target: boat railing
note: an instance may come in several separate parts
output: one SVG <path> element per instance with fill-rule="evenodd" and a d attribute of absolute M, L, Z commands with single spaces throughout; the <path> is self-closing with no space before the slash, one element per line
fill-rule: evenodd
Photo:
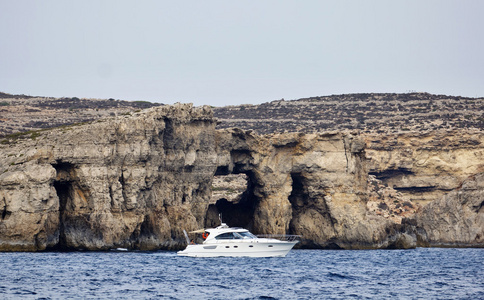
<path fill-rule="evenodd" d="M 298 239 L 302 237 L 299 235 L 295 235 L 277 234 L 260 234 L 256 236 L 259 238 L 268 238 L 275 239 L 283 241 L 288 241 L 290 242 L 298 240 Z"/>

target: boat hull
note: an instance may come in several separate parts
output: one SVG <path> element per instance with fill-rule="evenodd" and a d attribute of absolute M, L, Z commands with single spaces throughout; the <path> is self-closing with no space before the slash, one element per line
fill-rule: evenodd
<path fill-rule="evenodd" d="M 202 257 L 284 257 L 293 247 L 298 241 L 288 242 L 275 240 L 273 241 L 241 242 L 231 242 L 207 244 L 188 245 L 186 249 L 177 253 L 179 256 Z"/>

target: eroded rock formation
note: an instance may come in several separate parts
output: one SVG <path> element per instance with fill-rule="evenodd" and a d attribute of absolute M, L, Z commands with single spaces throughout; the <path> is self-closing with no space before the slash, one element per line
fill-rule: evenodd
<path fill-rule="evenodd" d="M 1 150 L 2 154 L 0 182 L 0 198 L 2 217 L 0 224 L 0 250 L 88 249 L 95 250 L 122 247 L 141 249 L 172 248 L 177 246 L 182 235 L 181 227 L 196 228 L 203 222 L 210 195 L 211 179 L 215 169 L 216 158 L 214 140 L 214 123 L 211 110 L 206 107 L 193 109 L 191 105 L 176 105 L 154 108 L 135 115 L 108 119 L 84 125 L 46 131 L 34 137 L 17 140 L 4 140 Z"/>
<path fill-rule="evenodd" d="M 248 216 L 240 222 L 232 225 L 247 227 L 258 233 L 288 233 L 302 235 L 302 247 L 347 249 L 409 247 L 415 247 L 416 241 L 415 234 L 406 232 L 405 225 L 399 224 L 368 210 L 366 206 L 368 199 L 368 175 L 365 145 L 359 136 L 349 133 L 306 134 L 298 133 L 279 134 L 260 136 L 234 129 L 218 131 L 218 140 L 226 142 L 219 144 L 218 174 L 246 173 L 248 180 L 249 192 L 230 209 L 222 207 L 218 210 L 228 215 L 228 219 L 242 211 Z"/>
<path fill-rule="evenodd" d="M 356 132 L 292 133 L 261 135 L 238 129 L 215 130 L 216 122 L 209 107 L 195 108 L 188 104 L 152 108 L 135 114 L 103 119 L 86 124 L 4 138 L 0 144 L 0 251 L 35 251 L 48 249 L 69 250 L 75 249 L 102 250 L 119 247 L 134 249 L 176 249 L 184 246 L 183 229 L 192 230 L 207 226 L 218 225 L 220 212 L 228 225 L 247 227 L 255 233 L 297 234 L 302 236 L 301 247 L 346 249 L 409 248 L 420 245 L 482 245 L 483 228 L 482 224 L 483 208 L 479 200 L 462 200 L 482 193 L 482 176 L 477 176 L 474 184 L 470 182 L 463 185 L 458 201 L 450 194 L 440 202 L 433 202 L 422 210 L 401 183 L 412 182 L 405 187 L 420 187 L 419 182 L 435 185 L 431 178 L 457 170 L 462 170 L 426 196 L 425 200 L 438 199 L 446 189 L 459 188 L 458 184 L 482 166 L 482 135 L 462 135 L 457 145 L 445 137 L 407 135 L 377 142 L 374 137 L 363 136 Z M 437 217 L 454 206 L 462 207 L 462 213 L 444 224 Z M 463 223 L 450 242 L 443 238 L 447 226 Z M 386 170 L 405 173 L 397 180 L 384 177 Z M 462 158 L 443 159 L 459 153 L 473 153 L 464 163 Z M 440 153 L 435 148 L 445 145 L 449 148 L 446 154 Z M 470 231 L 469 237 L 461 238 Z"/>
<path fill-rule="evenodd" d="M 435 200 L 441 199 L 444 195 L 460 186 L 464 180 L 471 176 L 484 171 L 484 135 L 482 131 L 476 130 L 454 130 L 450 131 L 414 132 L 387 135 L 364 135 L 367 145 L 366 153 L 369 160 L 369 172 L 389 186 L 395 189 L 414 202 L 425 205 Z"/>
<path fill-rule="evenodd" d="M 461 184 L 458 188 L 447 194 L 440 199 L 430 203 L 417 215 L 417 220 L 419 239 L 419 245 L 423 246 L 452 247 L 484 247 L 484 237 L 483 233 L 484 225 L 484 173 L 480 173 L 470 177 Z"/>

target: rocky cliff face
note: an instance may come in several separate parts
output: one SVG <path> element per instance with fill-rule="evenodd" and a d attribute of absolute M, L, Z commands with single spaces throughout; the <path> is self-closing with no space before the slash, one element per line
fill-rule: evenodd
<path fill-rule="evenodd" d="M 452 247 L 484 247 L 484 173 L 480 173 L 470 177 L 466 180 L 456 189 L 447 194 L 440 199 L 430 203 L 417 215 L 419 245 L 423 246 Z"/>
<path fill-rule="evenodd" d="M 184 246 L 183 229 L 191 230 L 218 224 L 220 212 L 228 225 L 247 227 L 255 233 L 286 233 L 302 235 L 301 247 L 345 249 L 408 248 L 421 244 L 436 245 L 451 243 L 443 239 L 442 231 L 456 222 L 464 222 L 453 239 L 460 245 L 482 245 L 482 202 L 458 201 L 464 212 L 444 225 L 436 216 L 454 205 L 447 200 L 420 212 L 421 206 L 413 201 L 399 185 L 409 179 L 424 181 L 425 170 L 434 165 L 432 176 L 444 174 L 458 161 L 463 172 L 451 180 L 462 181 L 466 175 L 479 170 L 482 152 L 478 150 L 482 139 L 480 135 L 463 136 L 458 145 L 473 156 L 463 165 L 462 159 L 446 160 L 434 148 L 446 144 L 443 137 L 405 135 L 377 142 L 375 138 L 349 132 L 307 133 L 293 133 L 262 135 L 238 129 L 215 130 L 216 121 L 209 108 L 178 104 L 153 108 L 131 115 L 103 119 L 86 124 L 6 137 L 0 141 L 0 251 L 33 251 L 49 249 L 69 250 L 74 249 L 102 250 L 119 247 L 134 249 L 176 249 Z M 399 181 L 390 181 L 382 175 L 389 169 L 401 170 L 404 161 L 406 171 Z M 483 190 L 478 183 L 481 177 L 477 177 L 476 184 L 463 185 L 462 190 L 470 196 Z M 464 232 L 473 232 L 468 239 L 459 239 Z M 449 138 L 449 151 L 454 149 Z M 468 207 L 476 214 L 468 213 Z"/>
<path fill-rule="evenodd" d="M 202 223 L 210 196 L 211 179 L 216 167 L 216 158 L 214 140 L 214 123 L 211 110 L 205 107 L 196 109 L 187 104 L 154 108 L 142 113 L 99 121 L 84 125 L 52 130 L 15 140 L 6 138 L 1 145 L 0 208 L 2 215 L 0 225 L 0 250 L 88 249 L 95 250 L 122 247 L 141 249 L 170 248 L 177 246 L 182 235 L 180 227 L 196 228 Z"/>
<path fill-rule="evenodd" d="M 357 135 L 340 133 L 310 134 L 295 133 L 260 136 L 238 130 L 218 131 L 219 144 L 218 174 L 245 173 L 248 179 L 247 192 L 239 199 L 228 205 L 222 198 L 208 208 L 216 211 L 212 215 L 221 212 L 230 220 L 237 219 L 230 225 L 247 227 L 258 233 L 287 233 L 302 235 L 301 247 L 345 249 L 390 248 L 407 248 L 416 246 L 416 238 L 414 233 L 407 233 L 406 225 L 398 224 L 368 209 L 369 194 L 367 162 L 364 141 Z M 235 218 L 242 213 L 245 217 Z"/>
<path fill-rule="evenodd" d="M 369 160 L 369 173 L 373 175 L 387 185 L 400 192 L 409 199 L 424 206 L 432 201 L 440 199 L 446 194 L 458 188 L 468 177 L 484 171 L 484 133 L 479 130 L 454 130 L 452 131 L 412 132 L 387 135 L 363 135 L 367 145 L 366 153 Z"/>
<path fill-rule="evenodd" d="M 400 193 L 404 204 L 408 199 L 413 203 L 423 206 L 442 197 L 459 186 L 465 179 L 484 170 L 484 142 L 483 138 L 484 118 L 483 112 L 484 98 L 470 98 L 422 93 L 410 93 L 406 94 L 354 94 L 314 97 L 290 101 L 281 100 L 255 105 L 228 106 L 214 109 L 215 116 L 222 121 L 216 128 L 223 128 L 234 126 L 244 129 L 251 129 L 259 133 L 290 132 L 302 132 L 306 133 L 332 131 L 346 132 L 350 130 L 357 131 L 366 144 L 365 154 L 368 159 L 368 172 L 382 183 L 387 191 L 382 194 Z M 369 209 L 396 220 L 401 217 L 393 213 L 401 209 L 393 207 L 393 202 L 382 199 L 388 208 L 383 210 L 377 207 L 384 204 L 370 203 Z M 414 209 L 406 204 L 405 208 Z M 392 193 L 389 189 L 396 189 Z"/>

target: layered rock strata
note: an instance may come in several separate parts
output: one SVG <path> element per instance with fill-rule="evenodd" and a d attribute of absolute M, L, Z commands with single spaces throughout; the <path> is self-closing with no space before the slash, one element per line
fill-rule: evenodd
<path fill-rule="evenodd" d="M 375 147 L 375 141 L 356 132 L 296 133 L 261 135 L 238 129 L 215 130 L 216 122 L 209 107 L 195 108 L 187 104 L 152 108 L 132 115 L 103 119 L 83 125 L 60 128 L 2 139 L 0 146 L 0 251 L 74 250 L 104 250 L 120 247 L 132 249 L 178 249 L 185 245 L 182 229 L 191 230 L 218 225 L 220 213 L 228 225 L 247 227 L 255 233 L 290 234 L 302 235 L 300 247 L 344 249 L 409 248 L 419 245 L 441 245 L 478 246 L 482 244 L 483 229 L 482 222 L 483 211 L 479 196 L 482 190 L 482 176 L 463 184 L 456 196 L 451 193 L 440 202 L 433 202 L 422 210 L 397 183 L 387 180 L 381 170 L 397 168 L 406 161 L 407 177 L 402 177 L 400 182 L 408 181 L 410 172 L 423 183 L 422 174 L 432 166 L 443 174 L 452 170 L 462 170 L 449 180 L 450 184 L 437 191 L 450 190 L 468 174 L 479 171 L 481 160 L 481 135 L 463 135 L 456 148 L 443 137 L 437 139 L 430 136 L 399 136 L 395 142 L 380 142 L 381 148 Z M 445 160 L 430 141 L 448 146 L 449 152 L 471 150 L 474 156 L 464 163 L 462 159 Z M 437 217 L 458 206 L 463 212 L 442 220 Z M 452 228 L 452 237 L 443 237 Z"/>
<path fill-rule="evenodd" d="M 261 136 L 233 129 L 218 132 L 217 139 L 224 142 L 217 143 L 219 159 L 217 172 L 221 174 L 244 173 L 248 178 L 248 193 L 232 208 L 220 207 L 231 220 L 234 215 L 246 214 L 245 218 L 237 218 L 238 222 L 232 225 L 247 227 L 258 233 L 298 234 L 302 236 L 301 247 L 347 249 L 402 248 L 416 247 L 416 235 L 408 230 L 406 225 L 398 224 L 367 209 L 368 193 L 368 173 L 364 142 L 357 135 L 340 133 L 314 134 L 290 133 Z"/>
<path fill-rule="evenodd" d="M 389 135 L 362 135 L 367 145 L 366 152 L 369 162 L 369 172 L 385 184 L 401 193 L 410 200 L 424 206 L 432 201 L 440 199 L 446 194 L 460 186 L 464 180 L 473 175 L 484 171 L 484 132 L 477 130 L 454 130 L 452 131 L 412 132 Z"/>
<path fill-rule="evenodd" d="M 1 146 L 2 158 L 0 176 L 0 210 L 2 214 L 0 225 L 0 250 L 17 250 L 30 251 L 50 249 L 68 250 L 75 249 L 99 250 L 120 247 L 140 249 L 170 249 L 178 245 L 182 236 L 182 228 L 197 228 L 203 221 L 210 196 L 211 179 L 215 169 L 216 158 L 214 140 L 214 122 L 211 111 L 208 107 L 194 108 L 190 105 L 176 105 L 156 108 L 135 115 L 108 119 L 84 125 L 42 132 L 38 135 L 18 140 L 9 140 Z"/>

